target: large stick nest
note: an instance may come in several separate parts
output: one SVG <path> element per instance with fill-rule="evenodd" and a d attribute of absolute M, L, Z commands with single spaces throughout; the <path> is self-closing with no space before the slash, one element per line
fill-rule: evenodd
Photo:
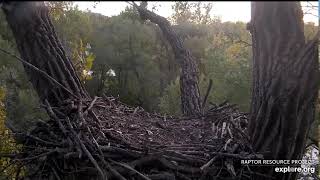
<path fill-rule="evenodd" d="M 24 139 L 22 151 L 11 158 L 12 162 L 26 168 L 24 179 L 85 179 L 154 180 L 229 179 L 250 179 L 254 173 L 249 168 L 240 164 L 240 159 L 257 159 L 262 157 L 253 152 L 245 132 L 248 118 L 246 114 L 239 111 L 236 106 L 225 103 L 218 105 L 211 104 L 210 108 L 203 116 L 178 118 L 149 113 L 138 107 L 134 108 L 128 106 L 111 97 L 95 97 L 95 99 L 69 100 L 59 107 L 51 107 L 48 102 L 44 105 L 50 117 L 49 121 L 44 122 L 40 121 L 31 133 L 23 135 Z"/>

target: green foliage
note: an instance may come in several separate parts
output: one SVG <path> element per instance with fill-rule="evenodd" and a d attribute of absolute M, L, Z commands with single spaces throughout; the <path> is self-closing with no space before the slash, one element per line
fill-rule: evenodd
<path fill-rule="evenodd" d="M 55 22 L 59 33 L 71 56 L 77 66 L 82 63 L 79 73 L 92 70 L 93 74 L 90 78 L 82 78 L 86 83 L 86 87 L 91 95 L 100 95 L 104 94 L 118 96 L 126 103 L 133 105 L 139 105 L 150 111 L 179 114 L 180 109 L 178 105 L 180 101 L 179 94 L 179 83 L 176 82 L 179 74 L 179 67 L 176 62 L 170 47 L 157 26 L 148 22 L 143 22 L 134 8 L 128 6 L 119 16 L 107 17 L 98 14 L 81 12 L 76 8 L 71 8 L 64 12 L 64 16 Z M 204 96 L 209 80 L 213 79 L 213 88 L 208 98 L 208 102 L 219 103 L 226 100 L 238 104 L 243 111 L 249 111 L 251 77 L 250 73 L 251 65 L 251 39 L 245 23 L 239 22 L 235 23 L 229 22 L 221 23 L 218 18 L 208 16 L 211 12 L 213 4 L 201 2 L 192 3 L 188 2 L 176 2 L 173 7 L 174 13 L 171 19 L 175 24 L 173 27 L 183 39 L 186 45 L 192 52 L 199 65 L 201 73 L 200 82 L 201 95 Z M 78 58 L 84 51 L 83 46 L 90 42 L 91 48 L 91 54 L 84 58 Z M 313 24 L 307 24 L 306 29 L 308 35 L 314 33 Z M 107 72 L 111 70 L 115 71 L 115 76 L 111 76 Z"/>
<path fill-rule="evenodd" d="M 304 30 L 304 34 L 306 38 L 306 40 L 310 40 L 313 39 L 318 31 L 318 29 L 315 25 L 314 23 L 310 22 L 306 24 L 305 23 Z"/>
<path fill-rule="evenodd" d="M 116 17 L 101 19 L 101 22 L 95 22 L 101 25 L 93 29 L 95 35 L 92 39 L 92 51 L 96 56 L 92 69 L 93 73 L 93 79 L 87 82 L 87 87 L 91 90 L 91 94 L 104 93 L 115 96 L 120 95 L 121 100 L 127 103 L 135 105 L 143 105 L 146 109 L 151 110 L 157 109 L 157 101 L 154 101 L 154 97 L 159 96 L 159 87 L 160 85 L 159 80 L 160 72 L 158 68 L 157 59 L 155 55 L 159 52 L 159 48 L 156 42 L 156 36 L 153 25 L 143 24 L 135 18 L 135 12 L 131 9 L 127 7 L 127 11 Z M 109 77 L 106 72 L 111 69 L 115 71 L 116 77 Z M 108 83 L 112 82 L 112 85 L 108 85 Z M 105 86 L 100 86 L 99 84 L 103 84 Z"/>
<path fill-rule="evenodd" d="M 90 43 L 92 35 L 92 26 L 91 17 L 86 13 L 79 10 L 76 6 L 72 6 L 72 2 L 50 2 L 51 12 L 51 16 L 57 32 L 67 52 L 67 54 L 73 62 L 76 70 L 81 80 L 84 82 L 92 78 L 90 73 L 93 63 L 95 59 L 95 55 L 91 51 L 91 45 Z"/>
<path fill-rule="evenodd" d="M 124 11 L 121 12 L 119 16 L 125 19 L 129 19 L 135 21 L 139 21 L 141 23 L 144 21 L 141 19 L 139 14 L 137 10 L 131 6 L 127 6 Z"/>
<path fill-rule="evenodd" d="M 180 89 L 179 79 L 178 77 L 174 82 L 170 83 L 165 90 L 164 95 L 161 97 L 160 98 L 159 109 L 160 107 L 160 112 L 164 114 L 177 115 L 177 116 L 182 114 L 181 109 Z"/>
<path fill-rule="evenodd" d="M 59 20 L 62 16 L 65 16 L 65 11 L 68 11 L 73 8 L 73 2 L 71 1 L 45 1 L 45 4 L 49 7 L 50 11 L 50 13 L 51 17 L 55 20 Z"/>
<path fill-rule="evenodd" d="M 0 87 L 0 154 L 10 154 L 17 153 L 21 147 L 17 144 L 16 143 L 12 135 L 11 136 L 11 132 L 5 125 L 6 114 L 4 102 L 5 96 L 5 91 L 3 87 Z M 17 166 L 10 165 L 11 163 L 9 159 L 10 158 L 6 158 L 2 157 L 4 158 L 0 158 L 0 179 L 4 178 L 8 178 L 16 172 Z"/>
<path fill-rule="evenodd" d="M 46 113 L 39 108 L 38 98 L 36 94 L 28 80 L 23 67 L 21 63 L 15 59 L 8 55 L 0 53 L 0 87 L 4 87 L 6 90 L 6 96 L 3 103 L 5 104 L 6 110 L 6 119 L 7 123 L 17 130 L 22 131 L 26 131 L 31 128 L 35 119 L 40 118 L 46 117 Z M 20 55 L 19 54 L 15 46 L 14 39 L 10 36 L 12 36 L 10 31 L 4 32 L 9 29 L 5 23 L 4 24 L 5 20 L 0 22 L 0 27 L 4 28 L 3 34 L 0 35 L 0 48 L 8 51 L 14 54 Z M 11 39 L 6 40 L 4 37 L 11 37 Z M 0 19 L 4 16 L 1 12 L 0 14 Z"/>
<path fill-rule="evenodd" d="M 6 107 L 8 115 L 7 116 L 7 121 L 15 128 L 20 131 L 24 131 L 25 132 L 31 129 L 35 125 L 35 121 L 39 119 L 46 120 L 48 119 L 46 112 L 41 108 L 40 109 L 39 101 L 38 97 L 35 91 L 30 87 L 26 89 L 19 89 L 16 87 L 12 85 L 13 86 L 8 86 L 8 88 L 6 100 Z"/>
<path fill-rule="evenodd" d="M 74 44 L 74 49 L 73 47 L 71 58 L 74 63 L 75 63 L 75 67 L 78 72 L 78 76 L 79 75 L 81 80 L 83 81 L 88 80 L 92 78 L 90 73 L 93 63 L 95 59 L 95 55 L 91 52 L 90 51 L 91 47 L 89 43 L 85 44 L 84 45 L 81 39 L 80 39 L 78 44 Z"/>
<path fill-rule="evenodd" d="M 211 79 L 213 80 L 213 88 L 208 100 L 214 103 L 220 103 L 226 100 L 238 104 L 241 109 L 245 111 L 249 110 L 250 91 L 251 79 L 250 69 L 251 69 L 250 61 L 251 55 L 251 47 L 244 44 L 235 42 L 230 39 L 225 33 L 221 34 L 219 33 L 214 39 L 212 47 L 206 50 L 206 54 L 204 59 L 204 63 L 206 66 L 206 80 Z M 248 35 L 244 34 L 240 37 L 245 41 L 249 42 L 251 40 L 245 39 Z M 245 27 L 239 25 L 235 24 L 240 29 Z M 234 36 L 233 34 L 230 35 Z"/>
<path fill-rule="evenodd" d="M 196 24 L 210 24 L 219 20 L 217 17 L 211 17 L 210 13 L 213 7 L 213 3 L 205 2 L 200 2 L 202 1 L 197 2 L 177 1 L 172 7 L 172 8 L 174 12 L 173 16 L 171 17 L 171 21 L 175 24 L 193 23 Z"/>
<path fill-rule="evenodd" d="M 218 23 L 220 22 L 208 25 L 201 25 L 201 28 L 197 25 L 189 24 L 184 32 L 183 31 L 187 24 L 177 25 L 175 28 L 179 29 L 179 34 L 186 33 L 190 35 L 184 35 L 185 39 L 185 44 L 192 52 L 198 62 L 201 73 L 199 86 L 202 98 L 205 95 L 210 78 L 213 80 L 213 87 L 208 97 L 208 102 L 216 103 L 220 103 L 226 100 L 232 103 L 238 104 L 241 109 L 245 111 L 249 110 L 250 93 L 251 77 L 250 73 L 251 65 L 251 46 L 246 42 L 250 42 L 250 34 L 246 31 L 244 23 Z M 167 98 L 180 99 L 174 96 L 180 96 L 173 89 L 179 91 L 179 83 L 174 83 L 168 86 L 170 90 L 166 91 L 164 95 L 161 99 L 160 108 L 161 112 L 169 111 L 166 113 L 173 112 L 179 111 L 169 105 L 173 103 Z M 170 102 L 166 108 L 165 106 L 164 99 Z M 202 33 L 197 30 L 202 29 Z"/>

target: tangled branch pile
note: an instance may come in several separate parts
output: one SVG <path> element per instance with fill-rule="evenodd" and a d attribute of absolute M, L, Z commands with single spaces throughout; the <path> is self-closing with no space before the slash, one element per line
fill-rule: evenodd
<path fill-rule="evenodd" d="M 134 108 L 128 106 L 111 97 L 95 97 L 94 100 L 83 99 L 79 101 L 66 101 L 62 107 L 51 107 L 48 102 L 44 106 L 50 116 L 50 120 L 46 122 L 38 122 L 37 127 L 29 134 L 24 135 L 25 142 L 22 152 L 13 156 L 11 161 L 27 168 L 25 179 L 116 179 L 124 180 L 135 179 L 155 180 L 166 179 L 180 179 L 184 180 L 197 179 L 212 179 L 216 177 L 241 177 L 241 179 L 249 179 L 252 172 L 244 166 L 240 166 L 240 159 L 256 159 L 261 157 L 253 152 L 249 145 L 248 138 L 244 132 L 246 125 L 247 118 L 246 114 L 239 112 L 235 106 L 225 103 L 218 105 L 213 105 L 202 117 L 184 118 L 169 117 L 156 114 L 151 114 L 138 107 Z"/>

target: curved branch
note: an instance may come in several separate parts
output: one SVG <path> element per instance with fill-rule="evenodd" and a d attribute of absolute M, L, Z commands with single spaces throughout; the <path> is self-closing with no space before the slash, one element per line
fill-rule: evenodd
<path fill-rule="evenodd" d="M 182 70 L 180 77 L 181 104 L 182 113 L 185 115 L 197 115 L 201 114 L 202 110 L 202 106 L 200 98 L 200 91 L 198 85 L 198 76 L 199 72 L 196 61 L 189 50 L 185 47 L 181 38 L 174 30 L 171 26 L 169 21 L 165 18 L 156 14 L 156 13 L 150 11 L 142 6 L 144 5 L 138 6 L 133 2 L 134 7 L 137 9 L 142 19 L 148 19 L 159 26 L 167 40 L 171 46 L 175 56 L 175 58 L 180 65 Z"/>

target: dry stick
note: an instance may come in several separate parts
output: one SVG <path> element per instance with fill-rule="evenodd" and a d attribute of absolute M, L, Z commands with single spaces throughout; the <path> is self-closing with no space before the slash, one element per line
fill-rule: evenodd
<path fill-rule="evenodd" d="M 213 81 L 211 80 L 213 79 L 210 79 L 208 88 L 204 99 L 202 104 L 203 110 L 205 106 L 205 105 L 207 101 L 208 96 L 211 90 Z"/>
<path fill-rule="evenodd" d="M 113 168 L 112 167 L 109 163 L 105 162 L 105 163 L 107 167 L 110 171 L 117 179 L 122 180 L 128 180 L 122 176 L 118 171 Z"/>
<path fill-rule="evenodd" d="M 61 179 L 58 174 L 54 168 L 55 167 L 52 167 L 50 166 L 55 176 L 58 180 L 62 180 Z"/>
<path fill-rule="evenodd" d="M 92 109 L 96 101 L 99 97 L 95 96 L 93 101 L 92 101 L 90 105 L 84 112 L 85 115 L 89 110 L 91 110 Z"/>
<path fill-rule="evenodd" d="M 93 116 L 94 120 L 97 120 L 95 121 L 99 124 L 99 128 L 101 131 L 101 121 L 94 112 L 95 111 L 91 110 L 88 112 Z"/>
<path fill-rule="evenodd" d="M 44 144 L 48 145 L 57 146 L 61 147 L 63 145 L 52 142 L 46 141 L 40 138 L 36 137 L 35 136 L 26 134 L 25 136 L 35 140 L 36 141 L 37 141 Z"/>
<path fill-rule="evenodd" d="M 17 170 L 17 172 L 15 174 L 15 180 L 19 180 L 20 179 L 19 176 L 21 173 L 22 169 L 22 165 L 18 165 Z"/>
<path fill-rule="evenodd" d="M 134 1 L 124 1 L 127 3 L 133 6 L 135 6 L 135 5 Z"/>
<path fill-rule="evenodd" d="M 158 179 L 163 180 L 161 179 L 168 180 L 175 180 L 174 174 L 173 173 L 163 172 L 164 173 L 152 174 L 148 175 L 148 177 L 150 177 L 152 179 Z"/>
<path fill-rule="evenodd" d="M 138 174 L 142 178 L 146 180 L 151 180 L 151 179 L 141 173 L 130 166 L 126 164 L 114 161 L 110 159 L 109 159 L 111 162 L 115 164 L 123 167 Z"/>
<path fill-rule="evenodd" d="M 1 50 L 2 52 L 15 58 L 24 64 L 39 72 L 47 78 L 55 83 L 65 90 L 73 96 L 78 99 L 80 98 L 78 97 L 71 92 L 70 90 L 65 87 L 60 83 L 48 74 L 42 70 L 26 61 L 19 57 L 5 50 L 0 48 L 0 52 Z"/>
<path fill-rule="evenodd" d="M 113 168 L 112 167 L 109 163 L 105 161 L 104 157 L 99 156 L 99 157 L 101 160 L 110 171 L 117 179 L 122 180 L 127 180 L 126 178 L 121 175 L 118 171 Z M 93 139 L 101 155 L 103 156 L 103 154 L 100 148 L 100 147 L 95 139 Z M 107 180 L 107 175 L 106 178 Z"/>
<path fill-rule="evenodd" d="M 208 162 L 199 168 L 204 172 L 212 165 L 214 161 L 218 159 L 220 157 L 222 157 L 220 156 L 225 154 L 219 154 L 215 153 L 218 155 L 215 156 Z M 236 152 L 235 151 L 239 146 L 239 144 L 236 144 L 232 150 L 231 152 L 234 153 L 232 152 Z M 219 151 L 218 153 L 220 153 Z"/>
<path fill-rule="evenodd" d="M 201 171 L 204 171 L 209 168 L 212 164 L 219 156 L 216 156 L 214 157 L 207 162 L 207 163 L 200 167 Z"/>
<path fill-rule="evenodd" d="M 92 155 L 85 146 L 77 135 L 73 128 L 73 127 L 68 117 L 66 119 L 71 131 L 76 138 L 79 142 L 81 147 L 90 160 L 96 168 L 100 174 L 102 178 L 106 178 L 106 177 L 100 167 L 97 162 L 93 157 Z"/>
<path fill-rule="evenodd" d="M 258 156 L 260 155 L 250 154 L 246 156 L 238 154 L 227 153 L 219 152 L 212 152 L 211 154 L 215 155 L 220 156 L 228 157 L 238 159 L 252 159 L 254 158 L 259 159 L 262 158 Z"/>
<path fill-rule="evenodd" d="M 14 158 L 18 156 L 18 155 L 22 155 L 17 153 L 17 154 L 4 153 L 0 153 L 0 158 Z"/>
<path fill-rule="evenodd" d="M 82 99 L 79 99 L 78 112 L 79 119 L 82 120 L 85 124 L 86 126 L 87 124 L 84 118 L 83 117 L 82 107 L 83 103 Z"/>
<path fill-rule="evenodd" d="M 89 127 L 87 127 L 87 129 L 91 136 L 94 144 L 95 144 L 101 156 L 98 156 L 100 159 L 106 166 L 111 172 L 113 174 L 119 179 L 122 180 L 126 180 L 123 176 L 111 167 L 105 160 L 103 156 L 103 153 L 98 143 L 94 137 Z M 88 141 L 90 140 L 86 138 L 87 142 Z M 107 179 L 108 179 L 107 175 L 106 178 Z"/>
<path fill-rule="evenodd" d="M 29 161 L 37 159 L 41 157 L 50 155 L 56 152 L 56 150 L 53 150 L 51 151 L 37 155 L 32 157 L 20 159 L 14 159 L 14 161 L 28 161 L 31 160 Z"/>
<path fill-rule="evenodd" d="M 47 109 L 49 115 L 57 121 L 60 129 L 62 132 L 67 138 L 67 140 L 70 146 L 74 145 L 73 144 L 73 143 L 68 135 L 66 128 L 64 126 L 60 120 L 53 111 L 51 105 L 50 107 L 50 102 L 49 104 L 48 100 L 45 100 L 46 105 L 46 109 Z M 77 146 L 75 146 L 77 150 L 79 153 L 79 158 L 83 157 L 82 156 L 82 153 L 81 148 L 80 148 Z"/>
<path fill-rule="evenodd" d="M 192 179 L 188 177 L 183 174 L 182 174 L 178 172 L 175 173 L 177 176 L 178 177 L 182 180 L 190 180 Z"/>

